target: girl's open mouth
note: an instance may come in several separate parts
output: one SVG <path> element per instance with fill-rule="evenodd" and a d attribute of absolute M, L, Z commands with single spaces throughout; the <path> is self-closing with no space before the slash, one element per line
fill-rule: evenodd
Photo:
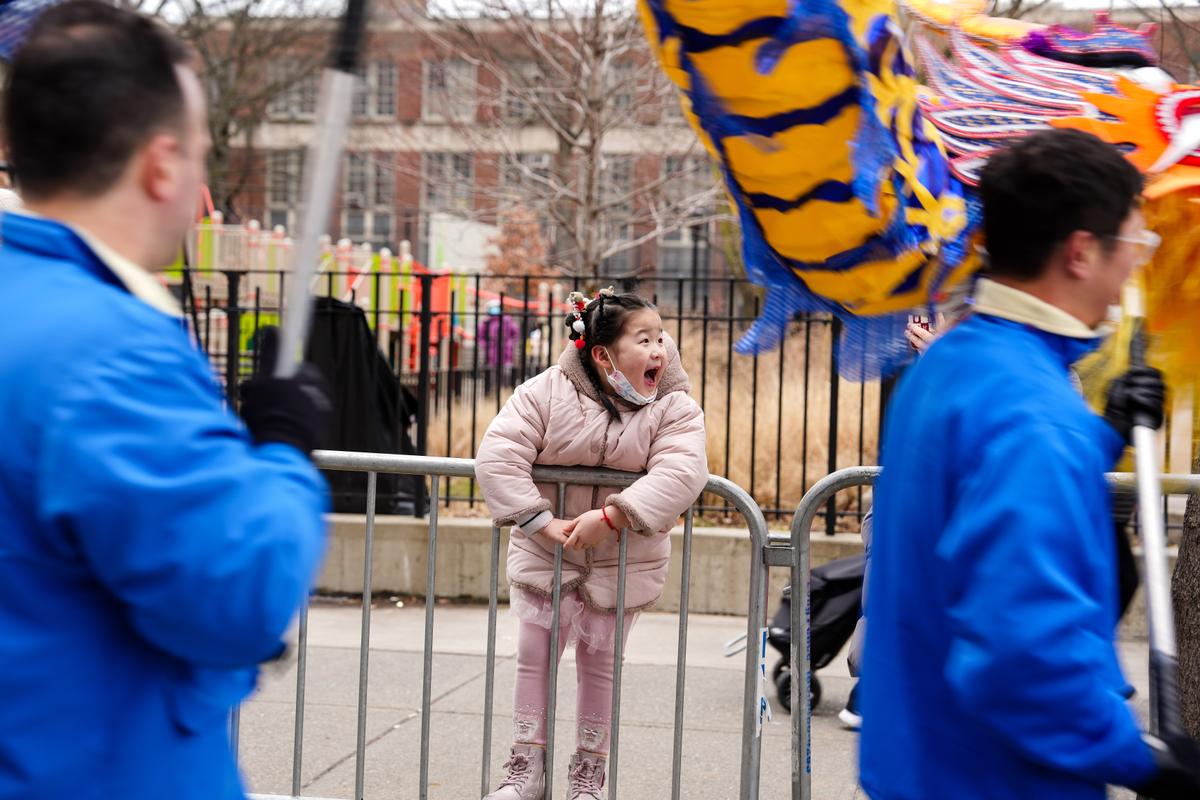
<path fill-rule="evenodd" d="M 648 386 L 653 387 L 656 385 L 658 376 L 661 368 L 655 367 L 645 371 L 644 376 L 644 380 Z"/>

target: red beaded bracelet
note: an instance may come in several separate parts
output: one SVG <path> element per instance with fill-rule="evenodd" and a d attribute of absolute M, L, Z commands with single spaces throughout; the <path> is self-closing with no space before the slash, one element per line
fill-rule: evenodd
<path fill-rule="evenodd" d="M 606 506 L 602 506 L 601 511 L 603 520 L 610 529 L 611 530 L 618 533 L 620 532 L 618 528 L 614 526 L 612 522 L 607 515 Z"/>

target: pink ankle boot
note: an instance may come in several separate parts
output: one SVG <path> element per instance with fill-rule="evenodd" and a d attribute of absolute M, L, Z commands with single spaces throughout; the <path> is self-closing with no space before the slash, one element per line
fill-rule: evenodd
<path fill-rule="evenodd" d="M 602 790 L 605 783 L 606 758 L 600 755 L 583 751 L 576 751 L 570 759 L 568 773 L 568 800 L 603 800 Z"/>
<path fill-rule="evenodd" d="M 486 796 L 482 800 L 543 800 L 545 775 L 544 767 L 545 749 L 539 746 L 524 744 L 514 744 L 509 758 L 504 765 L 507 775 L 496 790 Z"/>

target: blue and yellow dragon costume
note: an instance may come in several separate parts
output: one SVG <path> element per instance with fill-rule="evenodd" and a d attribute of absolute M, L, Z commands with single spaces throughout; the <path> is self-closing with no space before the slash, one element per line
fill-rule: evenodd
<path fill-rule="evenodd" d="M 1099 15 L 1091 33 L 984 16 L 984 0 L 902 0 L 923 73 L 918 79 L 899 28 L 897 6 L 890 0 L 638 0 L 645 30 L 663 69 L 680 90 L 686 116 L 721 170 L 740 223 L 747 277 L 767 290 L 764 312 L 738 344 L 739 352 L 753 354 L 775 348 L 797 313 L 830 311 L 844 323 L 838 368 L 846 378 L 869 379 L 892 372 L 912 356 L 901 335 L 909 313 L 962 284 L 980 265 L 971 241 L 981 214 L 972 189 L 986 157 L 1015 139 L 1052 125 L 1086 129 L 1121 147 L 1148 176 L 1147 217 L 1166 240 L 1158 258 L 1143 272 L 1150 329 L 1161 328 L 1157 362 L 1181 380 L 1200 371 L 1200 335 L 1186 310 L 1200 299 L 1200 274 L 1191 258 L 1200 248 L 1200 183 L 1200 87 L 1173 85 L 1165 76 L 1140 84 L 1114 69 L 1134 61 L 1153 65 L 1152 31 L 1121 28 Z"/>

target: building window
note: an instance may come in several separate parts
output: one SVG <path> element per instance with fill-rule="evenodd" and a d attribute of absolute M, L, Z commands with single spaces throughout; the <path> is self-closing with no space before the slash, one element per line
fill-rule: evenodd
<path fill-rule="evenodd" d="M 503 111 L 506 121 L 517 124 L 536 122 L 538 118 L 537 108 L 551 101 L 553 89 L 547 87 L 547 82 L 538 64 L 532 61 L 520 61 L 511 65 L 507 71 L 503 97 Z"/>
<path fill-rule="evenodd" d="M 637 81 L 637 73 L 633 64 L 629 62 L 622 62 L 614 65 L 608 72 L 608 79 L 609 93 L 615 110 L 620 113 L 626 113 L 633 109 L 636 97 Z"/>
<path fill-rule="evenodd" d="M 397 100 L 397 68 L 394 62 L 381 60 L 359 65 L 355 73 L 356 77 L 352 102 L 352 112 L 355 117 L 377 117 L 386 118 L 395 116 Z"/>
<path fill-rule="evenodd" d="M 370 92 L 367 64 L 359 64 L 355 70 L 355 78 L 352 99 L 352 113 L 354 117 L 363 117 L 367 115 Z"/>
<path fill-rule="evenodd" d="M 293 229 L 296 223 L 296 208 L 298 203 L 303 170 L 303 150 L 275 150 L 267 153 L 267 216 L 272 228 L 282 224 L 286 229 Z"/>
<path fill-rule="evenodd" d="M 462 59 L 425 60 L 423 71 L 422 118 L 429 122 L 468 122 L 474 119 L 476 111 L 476 73 L 474 65 Z"/>
<path fill-rule="evenodd" d="M 268 115 L 273 118 L 310 118 L 315 114 L 317 99 L 317 72 L 311 69 L 307 69 L 298 62 L 290 60 L 272 61 L 268 67 L 268 80 L 272 87 L 279 87 L 273 93 L 268 103 Z"/>
<path fill-rule="evenodd" d="M 505 195 L 512 200 L 528 205 L 536 198 L 545 197 L 551 193 L 547 184 L 552 172 L 552 156 L 548 153 L 521 153 L 502 157 L 501 184 Z"/>
<path fill-rule="evenodd" d="M 633 208 L 631 194 L 633 186 L 633 157 L 628 155 L 605 155 L 601 161 L 599 179 L 600 200 L 608 206 L 599 220 L 601 240 L 608 248 L 630 240 L 632 236 L 632 226 Z M 604 269 L 617 274 L 629 272 L 632 268 L 633 250 L 628 248 L 605 258 Z"/>
<path fill-rule="evenodd" d="M 472 208 L 474 187 L 473 174 L 473 160 L 471 154 L 427 153 L 423 156 L 424 207 L 428 211 L 466 212 Z"/>
<path fill-rule="evenodd" d="M 687 223 L 659 237 L 657 272 L 660 278 L 708 277 L 710 263 L 709 244 L 711 236 L 711 223 L 707 218 L 712 209 L 715 181 L 710 163 L 705 157 L 674 156 L 665 159 L 663 193 L 666 204 L 695 219 L 695 223 Z M 659 283 L 660 296 L 674 297 L 678 290 L 678 280 Z"/>
<path fill-rule="evenodd" d="M 385 61 L 375 62 L 375 115 L 382 117 L 394 117 L 397 109 L 397 68 L 395 62 Z"/>
<path fill-rule="evenodd" d="M 394 194 L 394 174 L 390 157 L 386 154 L 352 153 L 345 156 L 342 206 L 343 210 L 341 230 L 344 237 L 349 238 L 356 243 L 367 242 L 377 249 L 384 247 L 395 249 L 393 236 Z"/>
<path fill-rule="evenodd" d="M 628 202 L 633 183 L 633 157 L 628 155 L 606 155 L 601 158 L 599 181 L 601 199 L 607 202 Z"/>

